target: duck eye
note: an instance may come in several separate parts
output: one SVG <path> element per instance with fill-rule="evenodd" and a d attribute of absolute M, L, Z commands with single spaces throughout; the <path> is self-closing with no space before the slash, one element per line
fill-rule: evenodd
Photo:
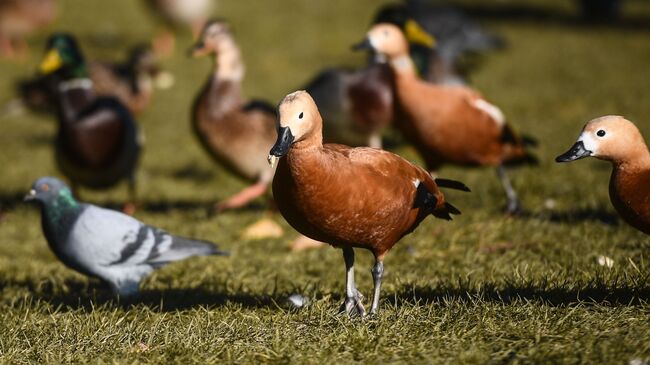
<path fill-rule="evenodd" d="M 389 32 L 386 30 L 384 30 L 383 33 L 385 37 L 388 37 L 389 36 Z"/>
<path fill-rule="evenodd" d="M 600 137 L 604 137 L 606 134 L 607 133 L 603 130 L 598 130 L 597 132 L 597 136 Z"/>
<path fill-rule="evenodd" d="M 304 118 L 303 117 L 303 112 L 301 112 L 298 117 L 300 119 Z"/>

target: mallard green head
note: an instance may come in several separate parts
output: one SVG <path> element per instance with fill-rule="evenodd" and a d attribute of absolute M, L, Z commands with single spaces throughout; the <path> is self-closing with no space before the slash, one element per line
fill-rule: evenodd
<path fill-rule="evenodd" d="M 39 69 L 42 74 L 46 75 L 58 72 L 62 74 L 64 78 L 87 77 L 86 67 L 84 58 L 75 39 L 72 35 L 64 33 L 56 33 L 49 38 L 47 42 L 45 55 L 40 65 Z"/>

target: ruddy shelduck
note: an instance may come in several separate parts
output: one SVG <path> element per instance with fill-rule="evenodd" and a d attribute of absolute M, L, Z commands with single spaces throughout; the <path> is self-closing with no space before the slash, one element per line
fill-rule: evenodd
<path fill-rule="evenodd" d="M 590 121 L 586 124 L 576 142 L 570 150 L 556 158 L 556 162 L 568 162 L 592 156 L 612 163 L 613 169 L 609 185 L 610 200 L 617 211 L 627 223 L 646 234 L 650 234 L 650 153 L 638 128 L 631 122 L 620 116 L 604 116 Z"/>
<path fill-rule="evenodd" d="M 389 250 L 404 236 L 414 230 L 423 219 L 430 215 L 449 220 L 451 215 L 461 213 L 446 201 L 433 178 L 423 169 L 390 152 L 367 147 L 353 148 L 337 144 L 322 144 L 322 118 L 312 97 L 306 91 L 298 91 L 286 96 L 278 106 L 278 138 L 269 155 L 269 162 L 273 167 L 277 162 L 277 168 L 272 187 L 277 207 L 286 220 L 299 232 L 311 238 L 342 249 L 346 268 L 346 298 L 342 310 L 350 314 L 365 315 L 365 310 L 361 302 L 363 297 L 356 288 L 354 277 L 354 248 L 363 248 L 371 251 L 376 259 L 372 270 L 374 293 L 370 313 L 377 313 L 384 266 L 384 259 Z M 445 182 L 461 189 L 467 189 L 460 183 L 452 184 Z"/>
<path fill-rule="evenodd" d="M 373 26 L 362 43 L 356 48 L 369 48 L 386 56 L 395 74 L 396 106 L 396 116 L 395 123 L 410 143 L 414 145 L 424 160 L 428 169 L 433 173 L 443 164 L 452 164 L 470 166 L 496 166 L 498 174 L 507 196 L 507 213 L 515 213 L 520 210 L 519 200 L 505 172 L 504 165 L 536 161 L 525 148 L 525 139 L 517 135 L 507 123 L 500 109 L 487 101 L 477 92 L 465 86 L 436 85 L 424 81 L 419 77 L 409 52 L 407 39 L 399 28 L 393 24 L 382 23 Z"/>

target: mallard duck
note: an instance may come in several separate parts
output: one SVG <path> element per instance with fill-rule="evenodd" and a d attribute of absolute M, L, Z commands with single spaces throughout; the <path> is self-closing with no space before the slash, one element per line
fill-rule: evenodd
<path fill-rule="evenodd" d="M 50 37 L 47 43 L 45 56 L 40 66 L 40 72 L 45 75 L 56 74 L 56 102 L 59 129 L 55 141 L 56 160 L 61 171 L 71 182 L 73 187 L 82 186 L 98 189 L 110 187 L 122 180 L 128 179 L 131 203 L 135 200 L 136 168 L 140 153 L 140 146 L 138 128 L 128 109 L 117 99 L 113 97 L 98 96 L 89 77 L 87 65 L 75 39 L 71 35 L 59 33 Z M 132 210 L 134 206 L 130 205 L 125 209 Z"/>
<path fill-rule="evenodd" d="M 265 103 L 257 101 L 249 102 L 242 95 L 242 81 L 244 77 L 244 66 L 239 49 L 226 23 L 222 21 L 210 21 L 206 25 L 197 43 L 192 47 L 191 52 L 194 57 L 214 55 L 215 61 L 214 69 L 210 74 L 207 81 L 198 94 L 193 105 L 192 114 L 192 123 L 194 131 L 205 150 L 220 164 L 241 177 L 256 183 L 215 206 L 218 211 L 241 207 L 265 193 L 273 177 L 274 171 L 268 168 L 265 161 L 266 153 L 275 141 L 275 111 L 273 107 Z"/>
<path fill-rule="evenodd" d="M 155 55 L 149 46 L 137 45 L 132 48 L 123 62 L 114 63 L 110 62 L 92 61 L 88 62 L 89 77 L 93 83 L 96 95 L 116 97 L 134 114 L 138 114 L 142 112 L 150 105 L 153 93 L 153 79 L 158 75 L 159 69 Z M 56 72 L 45 75 L 38 75 L 31 79 L 18 81 L 16 87 L 23 105 L 36 112 L 51 112 L 56 110 L 56 89 L 60 76 Z"/>
<path fill-rule="evenodd" d="M 26 44 L 24 38 L 31 33 L 46 26 L 53 21 L 56 16 L 56 4 L 55 0 L 0 0 L 0 56 L 12 57 L 22 52 L 26 49 Z"/>
<path fill-rule="evenodd" d="M 450 220 L 452 214 L 461 214 L 458 210 L 446 201 L 436 182 L 425 170 L 390 152 L 366 147 L 353 148 L 338 144 L 323 144 L 322 137 L 323 120 L 314 101 L 306 91 L 298 91 L 286 96 L 279 105 L 278 138 L 268 157 L 271 166 L 278 165 L 273 184 L 273 193 L 278 209 L 289 224 L 304 235 L 342 249 L 346 268 L 346 293 L 342 311 L 363 316 L 365 312 L 362 302 L 363 297 L 357 289 L 354 279 L 354 248 L 370 249 L 376 260 L 372 270 L 374 292 L 370 313 L 377 313 L 385 258 L 390 250 L 400 239 L 414 230 L 429 214 L 442 219 Z M 463 190 L 469 190 L 461 183 L 453 182 Z"/>
<path fill-rule="evenodd" d="M 409 142 L 413 144 L 425 161 L 428 169 L 433 172 L 445 164 L 453 164 L 465 166 L 495 166 L 507 196 L 507 213 L 514 214 L 520 211 L 519 199 L 504 170 L 505 165 L 528 163 L 536 163 L 536 159 L 527 148 L 529 139 L 519 136 L 507 122 L 500 109 L 487 101 L 482 95 L 468 87 L 438 85 L 423 81 L 418 75 L 414 64 L 410 56 L 408 42 L 400 28 L 390 23 L 381 23 L 373 26 L 359 47 L 373 50 L 386 56 L 395 74 L 395 93 L 397 109 L 396 125 Z"/>

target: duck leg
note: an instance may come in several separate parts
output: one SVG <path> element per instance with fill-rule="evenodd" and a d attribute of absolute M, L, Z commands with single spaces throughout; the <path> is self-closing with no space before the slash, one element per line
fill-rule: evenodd
<path fill-rule="evenodd" d="M 226 210 L 239 208 L 245 206 L 253 200 L 263 195 L 267 190 L 268 182 L 260 180 L 255 184 L 244 189 L 238 193 L 224 201 L 216 204 L 214 208 L 215 208 L 216 212 L 220 212 Z"/>
<path fill-rule="evenodd" d="M 345 247 L 343 250 L 343 255 L 346 267 L 346 298 L 340 312 L 343 313 L 344 311 L 349 315 L 358 315 L 362 317 L 365 316 L 365 309 L 362 304 L 363 297 L 356 287 L 354 277 L 354 257 L 355 257 L 353 249 L 349 247 Z"/>
<path fill-rule="evenodd" d="M 370 310 L 370 314 L 376 314 L 378 309 L 379 302 L 380 296 L 381 286 L 384 270 L 383 260 L 376 259 L 376 263 L 371 271 L 374 285 L 374 289 L 372 305 Z"/>
<path fill-rule="evenodd" d="M 498 176 L 505 191 L 507 199 L 507 204 L 506 213 L 510 215 L 515 215 L 521 211 L 521 206 L 517 194 L 512 186 L 509 178 L 506 173 L 504 165 L 499 165 L 496 169 Z"/>
<path fill-rule="evenodd" d="M 128 181 L 128 202 L 123 205 L 122 210 L 125 214 L 132 215 L 135 213 L 137 206 L 136 201 L 136 197 L 137 193 L 135 177 L 131 176 Z"/>
<path fill-rule="evenodd" d="M 372 148 L 382 149 L 383 147 L 382 138 L 381 133 L 377 132 L 375 132 L 370 135 L 368 143 L 368 146 Z"/>

